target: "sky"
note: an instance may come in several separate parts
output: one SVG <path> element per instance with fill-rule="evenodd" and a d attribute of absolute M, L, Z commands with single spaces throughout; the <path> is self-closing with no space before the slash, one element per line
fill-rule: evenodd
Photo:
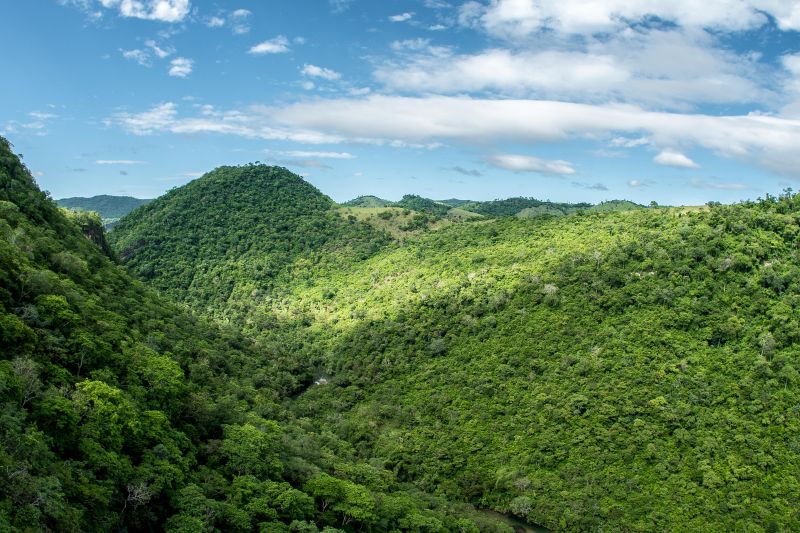
<path fill-rule="evenodd" d="M 369 193 L 397 201 L 403 194 L 481 200 L 519 196 L 573 202 L 618 199 L 690 206 L 711 201 L 732 202 L 775 194 L 800 184 L 800 0 L 235 0 L 3 0 L 0 65 L 5 78 L 0 87 L 0 134 L 11 141 L 43 188 L 55 198 L 109 194 L 149 198 L 186 183 L 217 166 L 259 162 L 283 166 L 299 174 L 338 202 Z"/>

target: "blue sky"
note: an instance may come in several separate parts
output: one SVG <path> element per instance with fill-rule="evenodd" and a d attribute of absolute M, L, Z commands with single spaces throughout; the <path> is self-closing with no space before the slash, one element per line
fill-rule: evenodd
<path fill-rule="evenodd" d="M 711 200 L 730 202 L 797 187 L 800 173 L 800 0 L 705 0 L 700 11 L 695 0 L 334 0 L 209 2 L 198 0 L 38 0 L 5 3 L 0 64 L 5 75 L 0 88 L 0 130 L 23 156 L 41 186 L 57 198 L 112 193 L 152 198 L 217 166 L 259 161 L 288 167 L 340 202 L 365 193 L 395 199 L 409 192 L 435 198 L 488 199 L 523 195 L 562 201 L 599 201 L 615 198 L 666 204 L 699 204 Z"/>

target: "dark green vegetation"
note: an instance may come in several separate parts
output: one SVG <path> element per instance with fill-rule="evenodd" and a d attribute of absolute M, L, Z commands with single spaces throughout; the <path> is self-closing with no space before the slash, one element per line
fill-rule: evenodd
<path fill-rule="evenodd" d="M 288 399 L 306 386 L 292 369 L 309 365 L 302 346 L 290 345 L 281 353 L 228 327 L 211 324 L 167 300 L 128 275 L 100 249 L 104 241 L 96 239 L 97 216 L 80 212 L 71 218 L 34 185 L 31 175 L 0 137 L 0 531 L 263 531 L 267 532 L 370 531 L 508 531 L 508 527 L 474 512 L 471 507 L 422 493 L 379 462 L 363 462 L 352 445 L 312 419 L 296 418 L 288 408 Z"/>
<path fill-rule="evenodd" d="M 800 195 L 697 209 L 644 209 L 619 201 L 552 216 L 515 216 L 522 210 L 560 210 L 557 205 L 525 199 L 482 203 L 485 217 L 453 217 L 448 205 L 412 196 L 404 207 L 342 208 L 285 169 L 250 165 L 221 168 L 131 214 L 109 236 L 113 249 L 135 275 L 201 314 L 199 319 L 134 283 L 33 187 L 11 184 L 10 208 L 2 255 L 3 348 L 11 353 L 5 368 L 2 466 L 5 521 L 55 529 L 162 526 L 173 530 L 303 528 L 335 527 L 353 531 L 491 531 L 509 527 L 472 514 L 462 501 L 563 531 L 787 531 L 800 529 L 800 406 Z M 19 496 L 10 476 L 19 470 L 38 480 Z M 56 314 L 44 296 L 62 296 L 74 317 Z M 43 291 L 24 274 L 29 269 L 55 281 Z M 84 348 L 74 335 L 84 332 L 106 351 Z M 162 412 L 165 430 L 153 437 L 151 414 Z M 27 433 L 38 446 L 15 446 Z M 63 494 L 50 508 L 41 495 Z M 154 494 L 140 503 L 141 482 Z M 54 509 L 71 509 L 69 517 L 55 516 Z M 20 229 L 36 238 L 16 239 Z M 40 449 L 40 457 L 19 456 Z"/>
<path fill-rule="evenodd" d="M 112 225 L 121 218 L 140 206 L 148 203 L 153 200 L 147 199 L 142 199 L 126 196 L 97 195 L 91 198 L 79 197 L 66 198 L 57 200 L 58 205 L 68 209 L 75 210 L 92 211 L 98 213 L 105 225 Z"/>
<path fill-rule="evenodd" d="M 366 224 L 341 216 L 333 202 L 301 178 L 282 168 L 259 165 L 241 167 L 221 167 L 184 187 L 173 190 L 126 217 L 109 235 L 112 244 L 134 274 L 167 294 L 211 316 L 224 320 L 247 315 L 253 303 L 277 298 L 289 280 L 311 284 L 319 269 L 334 269 L 375 253 L 389 239 Z"/>

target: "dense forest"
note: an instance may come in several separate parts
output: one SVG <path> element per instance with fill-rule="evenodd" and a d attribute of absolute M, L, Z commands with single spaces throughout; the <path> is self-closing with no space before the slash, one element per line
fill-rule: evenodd
<path fill-rule="evenodd" d="M 119 530 L 312 532 L 317 531 L 509 531 L 509 526 L 475 512 L 472 506 L 423 492 L 380 463 L 363 461 L 351 444 L 309 418 L 297 418 L 284 405 L 299 386 L 293 367 L 308 366 L 302 351 L 289 353 L 287 359 L 233 328 L 215 324 L 161 297 L 111 260 L 97 216 L 62 210 L 36 187 L 29 172 L 0 137 L 0 414 L 0 531 L 108 531 Z"/>
<path fill-rule="evenodd" d="M 800 261 L 800 198 L 791 193 L 730 206 L 647 208 L 630 203 L 556 204 L 523 198 L 491 202 L 438 202 L 410 195 L 391 205 L 340 206 L 286 169 L 256 165 L 219 168 L 129 214 L 106 237 L 93 214 L 61 212 L 37 187 L 4 142 L 0 164 L 0 304 L 2 432 L 0 526 L 37 530 L 166 529 L 172 531 L 512 531 L 488 509 L 557 531 L 776 531 L 800 529 L 800 429 L 797 412 L 800 401 Z"/>

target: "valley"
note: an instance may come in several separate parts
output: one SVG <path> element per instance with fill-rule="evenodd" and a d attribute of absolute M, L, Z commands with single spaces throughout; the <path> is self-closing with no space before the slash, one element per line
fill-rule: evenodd
<path fill-rule="evenodd" d="M 152 524 L 173 531 L 228 529 L 275 531 L 505 531 L 537 523 L 551 531 L 755 530 L 779 524 L 800 525 L 792 500 L 799 495 L 796 406 L 800 399 L 795 347 L 800 338 L 797 243 L 800 232 L 799 199 L 792 194 L 734 205 L 697 208 L 642 207 L 620 202 L 574 209 L 525 201 L 456 207 L 410 195 L 394 206 L 342 207 L 287 169 L 262 165 L 222 167 L 131 212 L 97 241 L 98 219 L 58 210 L 36 190 L 7 147 L 4 156 L 3 344 L 7 415 L 28 425 L 4 425 L 6 471 L 27 472 L 30 493 L 5 491 L 4 521 L 70 530 L 118 521 L 135 530 Z M 60 460 L 78 461 L 88 493 L 105 495 L 89 508 Z M 41 445 L 37 457 L 9 447 L 24 431 Z M 47 506 L 38 503 L 47 482 L 56 487 Z"/>

